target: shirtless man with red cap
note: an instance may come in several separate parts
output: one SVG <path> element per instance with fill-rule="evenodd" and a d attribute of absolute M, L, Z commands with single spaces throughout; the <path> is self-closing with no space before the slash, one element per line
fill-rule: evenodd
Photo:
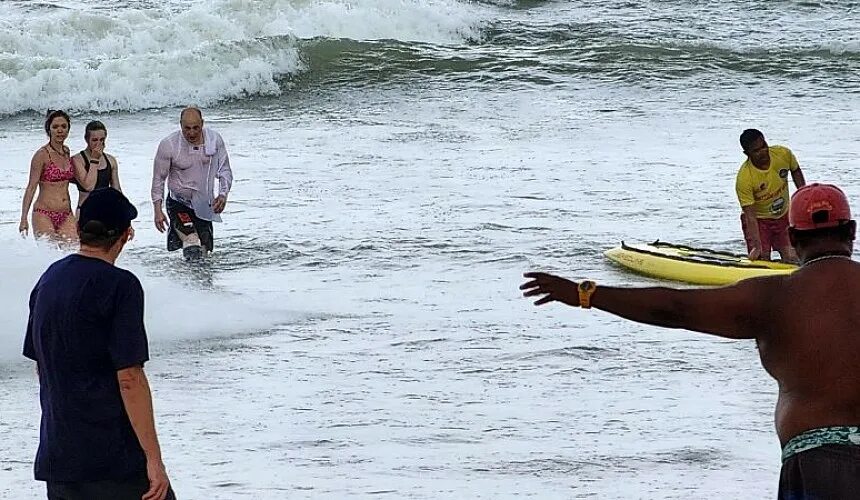
<path fill-rule="evenodd" d="M 556 301 L 575 307 L 597 308 L 633 321 L 671 328 L 680 328 L 735 339 L 756 339 L 763 368 L 778 381 L 779 391 L 775 415 L 777 432 L 782 448 L 782 465 L 779 488 L 779 499 L 812 498 L 842 499 L 856 498 L 860 491 L 860 360 L 860 264 L 851 259 L 856 226 L 843 191 L 833 185 L 811 184 L 798 189 L 792 197 L 789 215 L 789 238 L 802 266 L 790 275 L 747 279 L 729 287 L 703 289 L 633 288 L 598 286 L 592 281 L 575 282 L 545 273 L 531 272 L 524 274 L 529 280 L 520 287 L 528 298 L 539 296 L 536 306 Z"/>

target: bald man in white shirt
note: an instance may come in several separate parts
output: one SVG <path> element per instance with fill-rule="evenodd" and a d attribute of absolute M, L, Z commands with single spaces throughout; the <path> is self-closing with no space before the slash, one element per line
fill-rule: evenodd
<path fill-rule="evenodd" d="M 167 231 L 167 247 L 170 252 L 181 248 L 186 259 L 192 260 L 202 257 L 213 250 L 214 244 L 212 222 L 221 222 L 220 214 L 224 211 L 232 184 L 233 176 L 225 144 L 220 134 L 204 125 L 202 113 L 197 107 L 186 107 L 180 114 L 180 129 L 163 139 L 159 145 L 154 161 L 151 197 L 154 207 L 154 224 L 161 233 Z M 166 180 L 168 192 L 165 202 L 164 189 Z M 218 182 L 217 196 L 215 192 L 215 178 Z"/>

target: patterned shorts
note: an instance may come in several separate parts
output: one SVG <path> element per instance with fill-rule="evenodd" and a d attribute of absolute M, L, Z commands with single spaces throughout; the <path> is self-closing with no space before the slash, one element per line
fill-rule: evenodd
<path fill-rule="evenodd" d="M 794 437 L 783 447 L 783 463 L 780 476 L 778 499 L 783 500 L 841 500 L 856 499 L 860 493 L 860 427 L 852 426 L 840 426 L 814 429 Z"/>

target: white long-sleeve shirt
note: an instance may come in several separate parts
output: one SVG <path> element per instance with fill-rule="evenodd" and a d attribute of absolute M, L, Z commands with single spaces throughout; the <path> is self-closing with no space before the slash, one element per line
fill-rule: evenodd
<path fill-rule="evenodd" d="M 205 126 L 203 130 L 204 143 L 196 146 L 189 143 L 179 131 L 174 132 L 160 142 L 154 161 L 151 194 L 152 202 L 163 202 L 165 179 L 171 198 L 194 209 L 197 216 L 206 220 L 221 221 L 220 217 L 212 211 L 211 206 L 215 196 L 214 181 L 216 177 L 219 181 L 218 194 L 226 196 L 231 189 L 233 177 L 225 144 L 219 133 Z"/>

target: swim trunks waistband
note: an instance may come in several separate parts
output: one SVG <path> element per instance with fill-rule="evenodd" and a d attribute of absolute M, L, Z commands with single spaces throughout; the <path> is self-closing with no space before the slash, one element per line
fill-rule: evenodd
<path fill-rule="evenodd" d="M 860 426 L 833 426 L 808 430 L 790 439 L 782 449 L 782 460 L 783 462 L 795 455 L 804 451 L 827 445 L 860 445 Z"/>

